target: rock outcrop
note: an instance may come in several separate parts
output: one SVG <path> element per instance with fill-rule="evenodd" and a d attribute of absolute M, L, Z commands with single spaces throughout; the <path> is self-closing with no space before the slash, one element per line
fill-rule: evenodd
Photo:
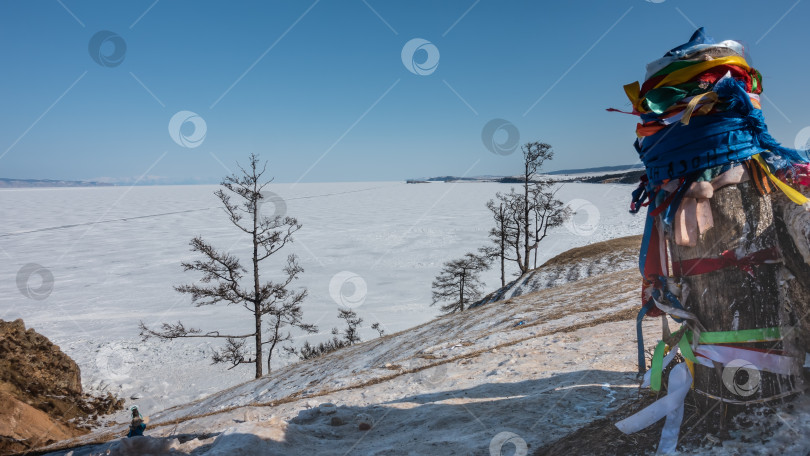
<path fill-rule="evenodd" d="M 99 415 L 107 414 L 123 408 L 123 401 L 109 395 L 105 397 L 93 397 L 82 392 L 80 367 L 57 346 L 32 329 L 26 330 L 23 320 L 8 322 L 0 320 L 0 454 L 20 452 L 87 432 Z"/>
<path fill-rule="evenodd" d="M 19 319 L 13 322 L 0 321 L 0 382 L 9 383 L 34 396 L 57 395 L 58 396 L 82 394 L 81 373 L 78 365 L 49 340 L 32 329 L 26 330 L 23 320 Z"/>

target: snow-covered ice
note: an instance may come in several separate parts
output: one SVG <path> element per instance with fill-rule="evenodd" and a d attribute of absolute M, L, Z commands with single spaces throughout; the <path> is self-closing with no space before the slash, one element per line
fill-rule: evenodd
<path fill-rule="evenodd" d="M 141 343 L 136 326 L 141 319 L 149 325 L 180 320 L 197 327 L 235 332 L 250 326 L 250 317 L 238 309 L 221 307 L 193 308 L 188 297 L 176 293 L 172 287 L 198 278 L 181 270 L 180 261 L 193 259 L 187 241 L 199 234 L 217 246 L 247 257 L 246 241 L 229 224 L 213 194 L 217 186 L 140 187 L 31 189 L 0 189 L 0 258 L 0 319 L 24 318 L 27 324 L 48 337 L 81 365 L 84 385 L 91 390 L 109 389 L 126 397 L 140 397 L 138 403 L 154 410 L 185 403 L 252 378 L 250 366 L 229 370 L 210 365 L 210 353 L 217 341 L 199 340 Z M 305 270 L 297 284 L 309 288 L 310 295 L 304 305 L 306 320 L 318 324 L 323 333 L 307 337 L 313 343 L 328 337 L 329 329 L 338 325 L 336 300 L 329 293 L 330 280 L 345 270 L 357 276 L 367 285 L 364 303 L 355 309 L 365 321 L 360 335 L 366 340 L 377 336 L 369 324 L 379 321 L 389 334 L 429 321 L 438 314 L 438 309 L 430 306 L 431 282 L 444 262 L 485 244 L 492 222 L 484 203 L 499 191 L 508 191 L 511 185 L 489 183 L 409 184 L 390 182 L 313 184 L 271 184 L 269 189 L 284 198 L 287 214 L 298 218 L 304 226 L 286 253 L 297 253 Z M 539 263 L 572 247 L 641 232 L 643 219 L 626 213 L 631 185 L 565 184 L 557 196 L 580 209 L 570 225 L 559 229 L 542 243 Z M 27 263 L 37 263 L 50 270 L 54 278 L 53 292 L 43 300 L 28 299 L 18 290 L 17 273 Z M 498 272 L 493 269 L 483 276 L 492 290 L 499 284 Z M 294 361 L 279 353 L 274 369 Z M 36 274 L 27 286 L 37 289 Z"/>

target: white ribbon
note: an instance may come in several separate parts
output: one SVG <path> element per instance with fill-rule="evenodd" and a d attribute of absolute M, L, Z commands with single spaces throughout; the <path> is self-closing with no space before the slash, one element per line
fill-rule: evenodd
<path fill-rule="evenodd" d="M 752 364 L 759 370 L 782 375 L 793 375 L 798 373 L 798 358 L 786 356 L 770 353 L 718 345 L 699 345 L 695 351 L 699 363 L 709 367 L 713 367 L 713 361 L 726 365 L 735 360 L 742 360 Z"/>
<path fill-rule="evenodd" d="M 618 429 L 626 434 L 631 434 L 646 428 L 666 416 L 666 420 L 658 447 L 658 453 L 667 454 L 675 452 L 684 411 L 684 400 L 691 387 L 693 380 L 691 373 L 685 364 L 678 364 L 671 371 L 669 375 L 667 395 L 635 414 L 615 424 Z M 770 353 L 717 345 L 699 345 L 694 352 L 699 363 L 705 366 L 714 367 L 713 361 L 724 365 L 741 360 L 750 363 L 759 370 L 785 375 L 796 374 L 798 367 L 797 358 Z M 666 368 L 673 360 L 679 351 L 677 344 L 662 360 L 662 369 Z M 651 374 L 649 369 L 644 376 L 642 387 L 649 387 Z"/>
<path fill-rule="evenodd" d="M 615 424 L 618 429 L 626 434 L 631 434 L 646 428 L 665 417 L 666 419 L 657 451 L 662 454 L 667 454 L 675 452 L 681 423 L 684 411 L 684 400 L 692 384 L 692 376 L 685 364 L 678 364 L 672 370 L 669 375 L 667 395 L 635 414 Z"/>
<path fill-rule="evenodd" d="M 671 362 L 678 353 L 679 350 L 677 346 L 671 350 L 663 359 L 662 364 L 662 370 L 666 369 Z M 651 374 L 652 370 L 650 368 L 644 375 L 643 382 L 641 386 L 645 388 L 650 386 Z"/>

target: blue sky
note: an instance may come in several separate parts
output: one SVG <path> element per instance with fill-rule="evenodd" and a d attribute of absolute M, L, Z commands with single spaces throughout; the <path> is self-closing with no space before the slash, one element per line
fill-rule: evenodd
<path fill-rule="evenodd" d="M 806 76 L 810 62 L 804 51 L 810 39 L 810 2 L 785 1 L 759 2 L 727 1 L 603 1 L 451 0 L 443 1 L 323 0 L 234 2 L 175 0 L 142 1 L 4 0 L 0 3 L 0 56 L 3 72 L 0 88 L 0 178 L 104 179 L 127 184 L 146 174 L 142 182 L 215 182 L 253 151 L 270 162 L 270 172 L 280 182 L 377 181 L 441 175 L 515 174 L 519 167 L 519 153 L 500 155 L 488 151 L 482 140 L 482 128 L 493 119 L 505 119 L 518 129 L 521 142 L 538 140 L 553 144 L 557 155 L 548 170 L 634 163 L 634 117 L 604 111 L 607 107 L 629 108 L 621 86 L 643 77 L 645 64 L 688 39 L 697 24 L 718 40 L 735 39 L 746 45 L 750 63 L 763 72 L 765 96 L 763 107 L 772 135 L 791 146 L 800 130 L 810 125 Z M 438 65 L 423 75 L 412 73 L 402 61 L 402 47 L 415 37 L 432 43 L 438 51 Z M 122 63 L 98 64 L 89 51 L 92 36 L 107 30 L 127 45 Z M 168 128 L 171 117 L 181 111 L 191 111 L 205 121 L 205 137 L 192 148 L 182 146 L 182 136 L 193 137 L 194 127 L 185 122 L 173 140 Z M 94 55 L 110 55 L 116 46 L 108 39 Z M 419 65 L 429 54 L 424 47 L 413 55 Z M 500 131 L 495 141 L 506 140 L 506 132 Z"/>

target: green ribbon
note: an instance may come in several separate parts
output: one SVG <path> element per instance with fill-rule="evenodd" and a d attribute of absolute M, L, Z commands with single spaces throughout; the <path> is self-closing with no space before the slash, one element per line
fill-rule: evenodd
<path fill-rule="evenodd" d="M 764 328 L 732 331 L 701 332 L 699 342 L 705 344 L 727 344 L 772 341 L 781 340 L 781 332 L 779 327 Z M 655 347 L 650 370 L 650 388 L 654 391 L 660 391 L 663 371 L 663 360 L 665 352 L 666 344 L 662 339 Z M 692 330 L 685 330 L 678 343 L 678 347 L 684 358 L 694 363 L 698 363 L 690 344 L 694 337 Z"/>
<path fill-rule="evenodd" d="M 688 82 L 675 86 L 664 86 L 649 91 L 645 96 L 645 101 L 649 109 L 656 114 L 662 114 L 675 104 L 686 97 L 693 96 L 708 92 L 710 90 L 700 86 L 697 82 Z"/>
<path fill-rule="evenodd" d="M 670 107 L 687 96 L 688 92 L 682 89 L 675 87 L 667 86 L 652 90 L 646 95 L 646 104 L 649 110 L 659 115 L 665 112 Z"/>
<path fill-rule="evenodd" d="M 701 332 L 699 342 L 703 344 L 729 344 L 754 342 L 775 341 L 781 340 L 781 332 L 779 327 L 772 327 L 768 328 L 764 328 L 730 331 Z M 687 331 L 690 343 L 693 339 L 693 335 L 691 331 Z"/>
<path fill-rule="evenodd" d="M 700 63 L 700 61 L 690 60 L 683 61 L 676 61 L 668 65 L 664 68 L 653 75 L 650 79 L 660 76 L 668 74 L 695 64 Z"/>
<path fill-rule="evenodd" d="M 651 368 L 650 386 L 653 391 L 660 391 L 661 387 L 661 381 L 663 366 L 663 360 L 665 348 L 665 343 L 663 340 L 658 342 L 655 349 L 652 361 Z"/>
<path fill-rule="evenodd" d="M 694 363 L 698 362 L 691 348 L 690 344 L 687 339 L 686 334 L 680 339 L 679 344 L 680 351 L 684 358 Z"/>

